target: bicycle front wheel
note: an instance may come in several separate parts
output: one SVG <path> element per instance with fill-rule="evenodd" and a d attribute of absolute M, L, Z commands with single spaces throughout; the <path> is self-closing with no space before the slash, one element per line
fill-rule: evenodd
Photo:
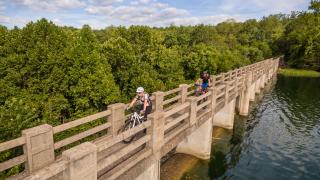
<path fill-rule="evenodd" d="M 134 121 L 130 121 L 126 123 L 121 130 L 121 132 L 124 132 L 132 128 L 133 128 L 134 124 Z M 137 134 L 133 135 L 123 140 L 124 143 L 131 143 L 135 137 L 136 135 Z"/>

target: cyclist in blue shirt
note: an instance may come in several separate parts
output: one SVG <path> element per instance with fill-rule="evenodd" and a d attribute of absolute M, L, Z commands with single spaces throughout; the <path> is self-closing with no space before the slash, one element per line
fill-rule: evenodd
<path fill-rule="evenodd" d="M 207 92 L 208 91 L 208 87 L 210 87 L 212 82 L 210 76 L 207 72 L 208 71 L 204 71 L 200 74 L 200 78 L 197 80 L 195 85 L 197 86 L 196 93 L 197 97 L 198 96 Z"/>

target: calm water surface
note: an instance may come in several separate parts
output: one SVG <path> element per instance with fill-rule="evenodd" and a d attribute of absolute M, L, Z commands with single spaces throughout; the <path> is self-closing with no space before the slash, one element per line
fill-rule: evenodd
<path fill-rule="evenodd" d="M 278 76 L 276 84 L 266 91 L 264 95 L 252 107 L 250 115 L 246 118 L 240 117 L 236 117 L 234 130 L 226 130 L 219 128 L 214 129 L 212 149 L 211 157 L 209 161 L 198 161 L 191 166 L 188 170 L 184 172 L 180 179 L 245 179 L 257 179 L 261 180 L 266 179 L 300 179 L 307 180 L 311 179 L 320 180 L 320 78 L 299 78 Z"/>

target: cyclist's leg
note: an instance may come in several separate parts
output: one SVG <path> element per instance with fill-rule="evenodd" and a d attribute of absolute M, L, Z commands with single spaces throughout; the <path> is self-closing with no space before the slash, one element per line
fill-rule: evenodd
<path fill-rule="evenodd" d="M 148 120 L 147 119 L 148 114 L 150 114 L 152 110 L 152 105 L 149 106 L 148 107 L 147 105 L 146 110 L 144 114 L 144 120 Z"/>

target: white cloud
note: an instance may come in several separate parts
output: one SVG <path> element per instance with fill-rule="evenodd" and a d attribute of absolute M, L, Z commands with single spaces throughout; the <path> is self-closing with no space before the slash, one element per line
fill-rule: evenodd
<path fill-rule="evenodd" d="M 182 9 L 178 9 L 174 7 L 170 7 L 169 5 L 157 2 L 153 0 L 139 0 L 141 1 L 136 1 L 128 5 L 124 5 L 115 7 L 111 6 L 94 6 L 92 5 L 85 9 L 88 13 L 103 17 L 108 20 L 112 20 L 116 19 L 120 21 L 125 24 L 148 24 L 152 23 L 153 24 L 162 22 L 165 20 L 174 18 L 185 17 L 190 13 L 186 10 Z"/>
<path fill-rule="evenodd" d="M 168 4 L 160 3 L 154 3 L 150 5 L 157 8 L 165 8 L 170 6 Z"/>
<path fill-rule="evenodd" d="M 38 10 L 43 10 L 54 11 L 66 9 L 71 9 L 80 8 L 86 6 L 86 4 L 84 1 L 78 0 L 12 0 L 13 3 L 19 5 L 26 6 L 33 9 Z"/>
<path fill-rule="evenodd" d="M 85 9 L 88 13 L 93 14 L 108 14 L 112 12 L 114 8 L 111 6 L 104 6 L 100 7 L 96 6 L 90 6 Z"/>
<path fill-rule="evenodd" d="M 152 1 L 150 0 L 140 0 L 138 1 L 142 4 L 147 4 Z"/>
<path fill-rule="evenodd" d="M 10 22 L 10 18 L 4 15 L 5 10 L 5 6 L 3 2 L 0 2 L 0 24 L 5 24 L 9 22 Z"/>
<path fill-rule="evenodd" d="M 217 7 L 219 8 L 217 9 L 224 13 L 228 13 L 233 14 L 231 13 L 252 14 L 262 14 L 267 15 L 277 13 L 289 13 L 292 11 L 299 10 L 301 6 L 305 5 L 306 4 L 306 0 L 245 0 L 247 1 L 239 0 L 223 0 L 225 1 L 221 1 L 221 5 Z"/>
<path fill-rule="evenodd" d="M 5 6 L 3 2 L 0 2 L 0 14 L 3 14 L 5 10 Z"/>
<path fill-rule="evenodd" d="M 111 25 L 106 22 L 106 21 L 96 18 L 97 19 L 83 19 L 79 20 L 79 23 L 84 24 L 86 24 L 90 26 L 91 28 L 96 29 L 102 29 L 108 26 L 109 25 Z"/>
<path fill-rule="evenodd" d="M 178 25 L 189 25 L 208 24 L 217 24 L 228 20 L 233 19 L 239 22 L 249 19 L 249 17 L 247 17 L 239 15 L 217 15 L 213 16 L 206 16 L 198 17 L 192 16 L 194 17 L 175 18 L 166 20 L 162 22 L 165 26 L 167 26 L 171 24 Z"/>
<path fill-rule="evenodd" d="M 94 28 L 102 28 L 111 25 L 138 25 L 161 26 L 166 26 L 171 24 L 182 25 L 211 24 L 215 24 L 230 19 L 234 19 L 238 21 L 243 21 L 250 18 L 258 18 L 267 15 L 281 12 L 288 13 L 293 10 L 298 10 L 307 5 L 306 0 L 217 0 L 213 1 L 203 0 L 199 0 L 199 4 L 194 5 L 195 8 L 185 9 L 175 7 L 166 3 L 164 3 L 159 0 L 135 0 L 131 1 L 123 0 L 4 0 L 0 0 L 0 23 L 19 25 L 26 20 L 35 20 L 41 17 L 53 20 L 57 25 L 68 25 L 80 27 L 84 24 L 88 24 Z M 11 4 L 8 8 L 13 11 L 19 12 L 17 15 L 9 16 L 5 14 L 5 6 L 4 2 Z M 24 17 L 24 10 L 29 13 Z M 202 16 L 198 14 L 203 14 Z"/>
<path fill-rule="evenodd" d="M 10 18 L 6 16 L 0 14 L 0 24 L 6 24 L 10 22 Z"/>
<path fill-rule="evenodd" d="M 85 9 L 88 13 L 93 15 L 98 18 L 90 21 L 88 18 L 86 21 L 81 21 L 81 23 L 85 23 L 90 25 L 94 28 L 102 28 L 107 26 L 106 22 L 114 22 L 119 25 L 138 25 L 161 26 L 167 26 L 172 24 L 179 25 L 185 25 L 208 24 L 216 24 L 230 19 L 234 19 L 237 21 L 243 21 L 250 18 L 248 16 L 236 15 L 229 15 L 225 14 L 208 16 L 192 16 L 188 11 L 184 9 L 180 9 L 173 7 L 169 6 L 168 4 L 160 3 L 155 0 L 137 0 L 139 1 L 134 1 L 127 5 L 113 6 L 97 6 L 91 5 Z"/>
<path fill-rule="evenodd" d="M 89 4 L 90 3 L 94 5 L 104 6 L 108 6 L 114 4 L 123 2 L 123 0 L 89 0 Z"/>
<path fill-rule="evenodd" d="M 65 25 L 62 20 L 58 18 L 54 18 L 53 20 L 52 18 L 52 22 L 57 25 L 60 26 L 65 26 Z"/>

